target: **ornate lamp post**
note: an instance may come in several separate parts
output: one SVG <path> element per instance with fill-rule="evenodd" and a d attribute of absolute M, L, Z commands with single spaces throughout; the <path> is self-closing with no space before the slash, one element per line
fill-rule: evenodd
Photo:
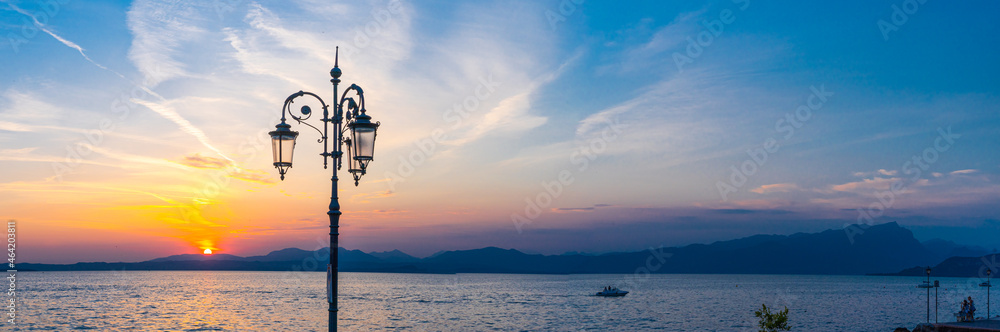
<path fill-rule="evenodd" d="M 323 160 L 324 169 L 328 167 L 328 159 L 332 159 L 334 166 L 332 170 L 332 194 L 328 212 L 330 223 L 330 260 L 327 271 L 327 291 L 329 306 L 329 331 L 337 331 L 337 284 L 339 220 L 341 214 L 338 196 L 338 181 L 337 170 L 341 167 L 343 154 L 342 145 L 346 144 L 348 148 L 348 170 L 353 176 L 356 187 L 361 177 L 365 175 L 368 164 L 373 160 L 374 145 L 379 122 L 371 122 L 371 118 L 366 112 L 363 91 L 360 87 L 354 84 L 347 88 L 338 101 L 338 86 L 342 72 L 339 66 L 339 46 L 335 58 L 335 67 L 330 71 L 334 103 L 332 113 L 327 104 L 315 93 L 300 91 L 289 96 L 285 101 L 282 111 L 281 122 L 269 134 L 272 140 L 273 164 L 278 170 L 282 180 L 292 164 L 292 154 L 298 134 L 286 121 L 286 115 L 297 122 L 315 129 L 322 136 L 316 141 L 324 145 Z M 309 119 L 313 113 L 309 106 L 302 106 L 297 116 L 292 110 L 291 105 L 295 99 L 303 96 L 312 96 L 321 103 L 323 111 L 323 130 L 303 121 Z M 333 126 L 332 136 L 328 135 L 331 122 Z M 347 97 L 352 91 L 357 98 Z M 350 134 L 347 138 L 345 135 L 349 129 Z"/>

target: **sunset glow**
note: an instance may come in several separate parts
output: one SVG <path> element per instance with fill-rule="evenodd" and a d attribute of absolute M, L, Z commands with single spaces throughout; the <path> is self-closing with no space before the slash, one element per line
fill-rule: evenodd
<path fill-rule="evenodd" d="M 922 240 L 937 238 L 994 248 L 1000 217 L 1000 79 L 1000 36 L 988 11 L 959 1 L 952 11 L 922 10 L 899 29 L 883 34 L 876 23 L 891 16 L 890 4 L 863 2 L 859 5 L 723 1 L 706 4 L 682 2 L 630 2 L 627 12 L 612 2 L 527 1 L 500 11 L 492 2 L 348 1 L 274 2 L 155 1 L 67 2 L 55 14 L 41 1 L 0 1 L 5 40 L 0 45 L 0 170 L 0 218 L 18 222 L 24 262 L 53 263 L 140 261 L 176 254 L 198 252 L 251 256 L 291 247 L 313 250 L 328 246 L 332 165 L 323 166 L 321 133 L 290 120 L 299 133 L 293 165 L 282 182 L 273 166 L 270 137 L 288 95 L 303 89 L 331 99 L 330 73 L 337 45 L 343 84 L 364 86 L 367 114 L 380 123 L 373 161 L 357 187 L 343 164 L 339 183 L 341 247 L 370 251 L 400 250 L 422 258 L 439 251 L 495 246 L 548 254 L 622 251 L 717 241 L 752 235 L 819 231 L 859 222 L 900 222 Z M 321 114 L 318 102 L 296 102 Z M 732 23 L 717 22 L 721 13 L 734 14 Z M 558 6 L 573 3 L 572 13 Z"/>
<path fill-rule="evenodd" d="M 997 327 L 992 281 L 1000 274 L 1000 5 L 1000 1 L 853 0 L 837 1 L 335 0 L 126 0 L 120 1 L 0 0 L 0 218 L 7 226 L 5 323 L 15 329 L 290 331 L 435 330 L 646 330 L 907 331 Z"/>

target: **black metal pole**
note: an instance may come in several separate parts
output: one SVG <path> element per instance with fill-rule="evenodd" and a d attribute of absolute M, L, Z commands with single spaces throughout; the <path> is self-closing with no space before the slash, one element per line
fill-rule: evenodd
<path fill-rule="evenodd" d="M 338 309 L 337 305 L 338 289 L 338 280 L 339 222 L 341 214 L 338 193 L 338 177 L 337 173 L 341 154 L 341 134 L 342 114 L 337 97 L 340 72 L 338 63 L 335 59 L 335 70 L 331 70 L 333 89 L 333 106 L 334 110 L 333 119 L 334 126 L 333 149 L 332 154 L 334 163 L 332 173 L 332 194 L 328 214 L 330 221 L 330 265 L 328 269 L 328 282 L 330 286 L 329 303 L 329 316 L 328 325 L 331 332 L 337 332 L 337 319 Z M 339 59 L 339 46 L 337 52 Z"/>
<path fill-rule="evenodd" d="M 338 259 L 339 243 L 338 239 L 339 233 L 339 220 L 341 213 L 337 191 L 338 183 L 337 170 L 335 166 L 333 169 L 332 186 L 333 193 L 332 195 L 328 213 L 330 221 L 330 239 L 331 243 L 330 252 L 330 267 L 328 267 L 328 277 L 330 285 L 329 306 L 329 331 L 333 332 L 337 331 L 337 315 L 338 309 L 337 305 L 338 287 Z"/>
<path fill-rule="evenodd" d="M 927 307 L 926 320 L 928 324 L 929 322 L 929 292 L 930 288 L 927 288 Z M 929 271 L 927 274 L 927 286 L 930 286 L 929 275 Z"/>
<path fill-rule="evenodd" d="M 935 323 L 938 323 L 938 305 L 939 307 L 938 298 L 938 288 L 936 284 L 935 286 Z"/>

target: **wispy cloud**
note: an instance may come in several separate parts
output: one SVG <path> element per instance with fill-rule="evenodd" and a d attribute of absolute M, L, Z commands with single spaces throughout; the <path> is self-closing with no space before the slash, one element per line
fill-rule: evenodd
<path fill-rule="evenodd" d="M 87 147 L 96 153 L 110 158 L 129 163 L 124 165 L 124 167 L 134 167 L 134 164 L 161 166 L 169 168 L 182 169 L 184 168 L 180 165 L 176 164 L 163 159 L 144 155 L 123 152 L 114 150 L 101 146 L 97 146 L 86 144 Z"/>
<path fill-rule="evenodd" d="M 185 156 L 180 160 L 175 163 L 198 169 L 225 171 L 227 176 L 236 179 L 259 184 L 273 184 L 277 182 L 272 175 L 264 171 L 253 169 L 249 169 L 238 167 L 232 162 L 225 159 L 201 155 L 199 152 L 192 155 Z"/>
<path fill-rule="evenodd" d="M 178 125 L 182 131 L 194 137 L 204 146 L 231 162 L 234 161 L 213 145 L 207 135 L 200 129 L 196 127 L 189 121 L 183 117 L 172 107 L 167 103 L 160 103 L 138 99 L 135 102 L 146 107 Z"/>
<path fill-rule="evenodd" d="M 500 101 L 498 105 L 490 110 L 461 137 L 457 139 L 450 140 L 448 144 L 461 145 L 467 144 L 481 138 L 490 133 L 503 131 L 512 132 L 521 132 L 536 128 L 545 124 L 549 118 L 531 114 L 532 97 L 537 99 L 536 92 L 548 84 L 557 79 L 576 63 L 582 55 L 582 50 L 578 50 L 574 55 L 562 63 L 554 70 L 544 74 L 538 78 L 530 80 L 528 84 L 516 90 L 515 94 Z"/>
<path fill-rule="evenodd" d="M 623 134 L 621 140 L 607 150 L 612 154 L 635 153 L 647 153 L 651 151 L 670 151 L 673 157 L 663 160 L 678 162 L 678 158 L 691 158 L 713 150 L 723 139 L 737 133 L 728 128 L 734 126 L 735 116 L 726 116 L 740 97 L 729 99 L 718 96 L 731 95 L 734 91 L 722 93 L 720 84 L 704 71 L 690 70 L 681 75 L 661 81 L 634 98 L 593 114 L 580 121 L 576 131 L 577 138 L 581 140 L 600 138 L 603 130 L 613 123 L 627 128 L 627 134 Z"/>
<path fill-rule="evenodd" d="M 28 148 L 12 149 L 0 149 L 0 156 L 20 155 L 24 155 L 36 150 L 37 150 L 37 147 L 26 147 Z"/>
<path fill-rule="evenodd" d="M 208 2 L 201 8 L 186 1 L 161 2 L 140 0 L 133 2 L 127 16 L 127 24 L 134 37 L 128 54 L 129 58 L 144 76 L 144 82 L 151 86 L 155 86 L 168 79 L 190 76 L 183 63 L 174 57 L 183 51 L 181 47 L 184 39 L 192 39 L 206 32 L 198 26 L 205 22 L 203 15 L 207 13 L 214 13 Z"/>
<path fill-rule="evenodd" d="M 855 172 L 851 174 L 855 176 L 856 177 L 864 177 L 876 175 L 887 176 L 895 176 L 899 173 L 898 170 L 891 170 L 879 169 L 879 170 L 872 172 Z"/>
<path fill-rule="evenodd" d="M 0 130 L 5 131 L 23 132 L 27 132 L 31 131 L 31 126 L 26 125 L 22 124 L 4 121 L 0 121 Z"/>
<path fill-rule="evenodd" d="M 70 160 L 65 156 L 59 156 L 43 155 L 32 153 L 37 150 L 37 147 L 28 147 L 30 148 L 10 149 L 0 149 L 0 160 L 7 161 L 27 162 L 50 163 L 66 163 Z M 72 160 L 75 162 L 83 164 L 102 166 L 109 167 L 120 168 L 123 166 L 119 164 L 101 162 L 89 160 Z"/>
<path fill-rule="evenodd" d="M 83 48 L 74 42 L 62 37 L 51 30 L 44 24 L 40 23 L 35 16 L 12 3 L 5 2 L 16 11 L 31 18 L 36 26 L 66 46 L 78 51 L 85 60 L 102 69 L 108 71 L 142 89 L 146 92 L 162 100 L 163 97 L 149 89 L 144 85 L 133 82 L 120 73 L 96 62 L 88 56 Z M 142 100 L 133 100 L 153 110 L 162 116 L 176 123 L 184 131 L 194 136 L 205 146 L 227 159 L 226 155 L 212 145 L 209 140 L 200 129 L 196 128 L 192 124 L 170 108 L 153 102 Z M 147 74 L 154 73 L 158 76 L 163 76 L 159 73 L 163 71 L 162 67 L 170 62 L 163 59 L 156 59 L 156 63 L 152 64 L 141 61 L 145 58 L 140 57 L 140 62 L 151 65 L 154 69 L 147 72 Z M 157 82 L 150 74 L 146 82 Z M 173 28 L 182 30 L 186 27 L 174 25 Z M 133 45 L 133 50 L 138 46 Z M 140 43 L 140 48 L 144 44 Z"/>
<path fill-rule="evenodd" d="M 865 35 L 829 35 L 804 25 L 801 30 L 749 22 L 772 8 L 759 8 L 742 16 L 679 73 L 671 53 L 687 54 L 688 37 L 694 38 L 730 4 L 653 6 L 641 15 L 611 15 L 596 25 L 579 15 L 552 32 L 544 14 L 553 4 L 529 1 L 496 3 L 466 2 L 449 4 L 380 0 L 332 3 L 321 0 L 299 0 L 286 3 L 243 1 L 222 4 L 193 0 L 139 0 L 94 8 L 76 6 L 47 21 L 34 6 L 12 0 L 0 9 L 30 25 L 45 22 L 30 49 L 53 56 L 39 61 L 84 60 L 72 77 L 38 70 L 33 58 L 11 57 L 11 78 L 0 96 L 0 160 L 16 172 L 16 185 L 1 182 L 3 213 L 32 215 L 43 226 L 50 221 L 113 230 L 144 240 L 167 234 L 196 246 L 220 247 L 218 240 L 269 236 L 267 245 L 301 242 L 324 224 L 326 216 L 314 206 L 327 200 L 329 187 L 314 180 L 328 178 L 330 170 L 316 166 L 322 148 L 308 128 L 292 123 L 303 135 L 296 150 L 297 175 L 280 183 L 270 165 L 266 132 L 277 120 L 282 100 L 290 93 L 305 89 L 328 99 L 335 46 L 339 45 L 344 84 L 357 83 L 365 88 L 369 113 L 382 123 L 375 162 L 361 187 L 341 187 L 359 244 L 382 240 L 388 246 L 427 231 L 422 249 L 434 251 L 501 237 L 496 221 L 524 208 L 523 198 L 535 198 L 568 170 L 572 176 L 537 223 L 541 235 L 544 229 L 581 233 L 567 244 L 588 240 L 599 227 L 580 228 L 581 221 L 595 225 L 614 221 L 625 246 L 640 248 L 667 235 L 692 240 L 663 230 L 697 229 L 707 241 L 736 235 L 702 223 L 724 220 L 755 234 L 775 220 L 781 233 L 815 222 L 839 226 L 857 210 L 878 201 L 894 183 L 906 183 L 887 216 L 953 213 L 961 218 L 995 218 L 990 200 L 1000 197 L 994 162 L 982 160 L 985 142 L 995 142 L 996 100 L 989 81 L 962 74 L 961 66 L 987 68 L 973 61 L 955 62 L 904 83 L 883 79 L 898 76 L 901 67 L 875 62 L 848 72 L 826 60 L 857 58 L 857 50 L 828 48 L 830 43 Z M 741 164 L 767 138 L 783 136 L 775 126 L 807 102 L 810 84 L 825 84 L 840 96 L 819 111 L 763 161 L 729 202 L 716 202 L 715 183 L 731 179 L 729 166 Z M 914 183 L 911 174 L 879 167 L 896 166 L 933 144 L 935 127 L 954 123 L 964 137 Z M 90 150 L 62 185 L 44 181 L 54 164 Z M 111 111 L 131 110 L 95 143 L 112 100 Z M 127 12 L 124 22 L 85 21 L 107 9 Z M 611 123 L 624 130 L 604 149 L 598 140 Z M 42 202 L 55 200 L 82 208 L 73 212 L 48 211 Z M 579 3 L 577 14 L 613 9 L 613 3 Z M 993 41 L 988 34 L 953 34 L 944 29 L 938 37 Z M 476 86 L 489 78 L 502 84 L 480 99 Z M 96 31 L 111 31 L 100 42 L 74 37 Z M 907 54 L 920 53 L 896 44 L 883 50 Z M 618 206 L 590 205 L 612 196 Z M 127 45 L 127 50 L 100 49 L 104 44 Z M 447 115 L 456 108 L 465 111 L 459 121 Z M 512 241 L 537 240 L 532 232 Z M 428 143 L 437 128 L 444 138 Z M 642 221 L 642 228 L 621 224 Z M 473 232 L 489 233 L 471 241 Z"/>
<path fill-rule="evenodd" d="M 369 203 L 373 199 L 383 198 L 395 196 L 395 193 L 391 190 L 384 191 L 372 192 L 364 193 L 360 193 L 352 195 L 350 199 L 351 202 L 364 203 Z"/>
<path fill-rule="evenodd" d="M 552 208 L 551 211 L 559 213 L 568 212 L 590 212 L 600 208 L 615 207 L 614 205 L 606 204 L 595 204 L 589 207 L 580 207 L 558 208 Z"/>
<path fill-rule="evenodd" d="M 777 192 L 787 192 L 799 190 L 799 186 L 794 183 L 779 183 L 775 184 L 763 185 L 762 186 L 752 189 L 751 192 L 761 194 L 765 194 Z"/>
<path fill-rule="evenodd" d="M 17 12 L 31 18 L 34 24 L 41 30 L 66 46 L 77 50 L 87 61 L 100 68 L 111 72 L 122 78 L 126 78 L 123 75 L 104 66 L 94 61 L 87 55 L 82 47 L 75 43 L 62 37 L 51 30 L 47 25 L 43 24 L 31 13 L 20 8 L 15 4 L 5 0 L 4 2 Z"/>
<path fill-rule="evenodd" d="M 220 169 L 228 167 L 233 164 L 229 161 L 224 159 L 204 156 L 196 152 L 194 155 L 186 156 L 178 162 L 183 165 L 196 168 L 209 169 Z"/>
<path fill-rule="evenodd" d="M 229 173 L 229 176 L 233 178 L 249 182 L 261 184 L 273 184 L 277 183 L 277 181 L 272 174 L 260 170 L 250 169 L 239 169 Z"/>
<path fill-rule="evenodd" d="M 686 44 L 686 38 L 695 36 L 701 27 L 697 23 L 698 19 L 705 14 L 706 8 L 697 11 L 680 13 L 669 23 L 650 33 L 650 25 L 655 22 L 651 20 L 642 20 L 634 27 L 621 33 L 630 37 L 634 35 L 641 36 L 649 36 L 645 42 L 621 52 L 622 59 L 614 64 L 601 67 L 597 70 L 602 73 L 613 73 L 620 74 L 646 70 L 651 67 L 673 67 L 673 60 L 668 52 L 679 49 Z"/>

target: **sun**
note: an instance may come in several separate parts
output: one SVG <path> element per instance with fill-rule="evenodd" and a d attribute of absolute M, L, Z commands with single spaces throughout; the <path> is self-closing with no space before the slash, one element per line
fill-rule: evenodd
<path fill-rule="evenodd" d="M 207 249 L 204 249 L 203 253 L 206 255 L 211 255 L 213 253 L 211 249 L 205 248 Z"/>

